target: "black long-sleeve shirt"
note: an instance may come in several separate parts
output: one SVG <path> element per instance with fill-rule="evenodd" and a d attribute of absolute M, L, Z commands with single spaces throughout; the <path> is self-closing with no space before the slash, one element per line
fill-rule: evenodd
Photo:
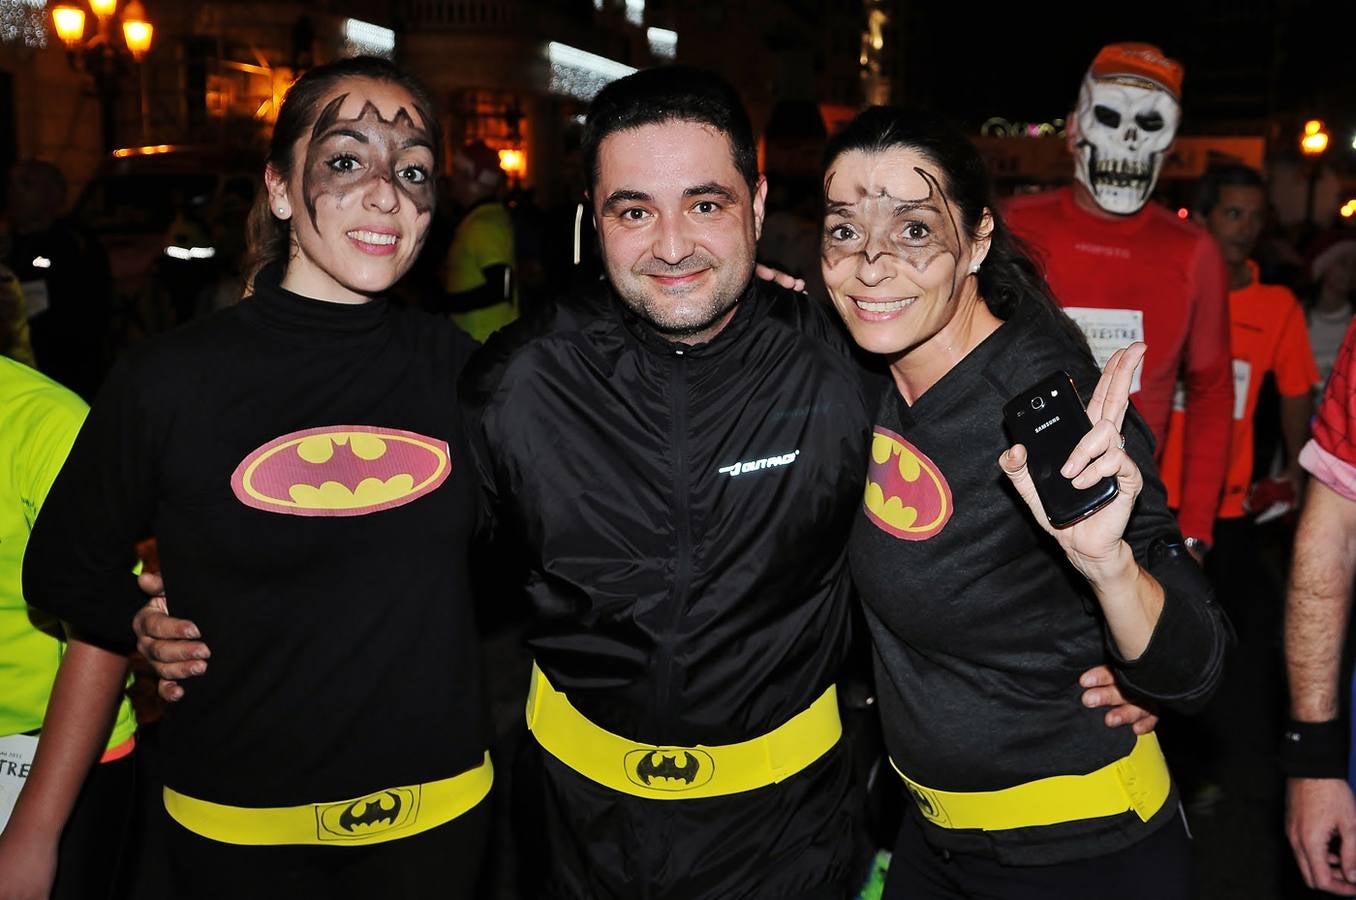
<path fill-rule="evenodd" d="M 1156 541 L 1181 542 L 1155 471 L 1150 433 L 1133 408 L 1125 421 L 1127 449 L 1144 473 L 1145 483 L 1125 535 L 1137 558 L 1165 586 L 1165 606 L 1147 649 L 1131 664 L 1120 660 L 1110 643 L 1096 598 L 1051 537 L 1043 532 L 996 462 L 1011 441 L 1003 430 L 1002 405 L 1052 371 L 1067 370 L 1085 398 L 1099 378 L 1091 360 L 1036 313 L 1020 312 L 970 353 L 910 406 L 893 390 L 884 395 L 877 418 L 866 501 L 854 524 L 850 548 L 853 577 L 862 595 L 875 645 L 877 681 L 888 751 L 901 770 L 926 787 L 948 791 L 989 791 L 1049 776 L 1088 773 L 1130 753 L 1136 737 L 1128 728 L 1107 728 L 1103 711 L 1083 707 L 1078 677 L 1092 665 L 1110 663 L 1125 684 L 1144 695 L 1187 708 L 1204 703 L 1218 680 L 1227 631 L 1201 572 L 1185 555 L 1149 553 Z M 1135 842 L 1176 812 L 1175 793 L 1150 823 L 1141 823 L 1135 813 L 1042 827 L 983 833 L 949 830 L 925 823 L 931 839 L 957 850 L 986 848 L 1008 863 L 1051 863 L 1113 851 Z"/>
<path fill-rule="evenodd" d="M 130 573 L 129 547 L 146 534 L 156 535 L 172 613 L 194 620 L 213 653 L 205 673 L 168 712 L 164 726 L 166 784 L 189 796 L 243 807 L 296 805 L 446 777 L 478 764 L 487 745 L 479 653 L 467 583 L 467 551 L 481 496 L 456 400 L 455 380 L 474 343 L 446 320 L 390 307 L 380 299 L 358 306 L 310 300 L 282 291 L 266 272 L 255 295 L 235 307 L 153 341 L 119 365 L 96 403 L 34 529 L 25 565 L 26 597 L 91 636 L 114 645 L 130 645 L 132 616 L 145 600 Z"/>

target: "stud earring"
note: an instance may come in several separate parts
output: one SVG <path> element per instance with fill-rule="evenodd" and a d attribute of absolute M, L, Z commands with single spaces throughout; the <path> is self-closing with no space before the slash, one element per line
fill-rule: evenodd
<path fill-rule="evenodd" d="M 976 263 L 971 266 L 969 270 L 969 274 L 977 274 L 980 269 L 980 264 Z"/>

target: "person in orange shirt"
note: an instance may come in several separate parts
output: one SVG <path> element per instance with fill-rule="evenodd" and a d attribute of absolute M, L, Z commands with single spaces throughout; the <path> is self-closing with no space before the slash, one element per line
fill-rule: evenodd
<path fill-rule="evenodd" d="M 1213 166 L 1200 181 L 1193 216 L 1215 237 L 1229 269 L 1229 304 L 1234 385 L 1233 426 L 1225 488 L 1217 514 L 1215 537 L 1218 542 L 1222 532 L 1241 527 L 1251 530 L 1243 518 L 1267 512 L 1266 507 L 1256 507 L 1249 499 L 1261 500 L 1261 495 L 1294 497 L 1302 474 L 1297 457 L 1308 435 L 1308 423 L 1312 413 L 1312 390 L 1321 380 L 1308 342 L 1303 311 L 1292 291 L 1283 286 L 1258 283 L 1258 267 L 1250 258 L 1265 222 L 1267 203 L 1264 180 L 1256 171 L 1241 165 Z M 1281 427 L 1286 463 L 1277 480 L 1290 483 L 1290 491 L 1259 483 L 1258 497 L 1252 495 L 1254 417 L 1261 385 L 1267 373 L 1273 373 L 1280 398 Z M 1169 502 L 1175 509 L 1182 496 L 1183 411 L 1176 402 L 1165 446 L 1161 474 L 1169 492 Z"/>

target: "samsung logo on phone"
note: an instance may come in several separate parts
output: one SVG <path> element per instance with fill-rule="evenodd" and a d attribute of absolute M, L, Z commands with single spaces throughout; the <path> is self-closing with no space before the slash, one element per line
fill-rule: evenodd
<path fill-rule="evenodd" d="M 1050 420 L 1035 427 L 1034 432 L 1038 433 L 1044 430 L 1060 421 L 1060 416 L 1056 416 Z"/>

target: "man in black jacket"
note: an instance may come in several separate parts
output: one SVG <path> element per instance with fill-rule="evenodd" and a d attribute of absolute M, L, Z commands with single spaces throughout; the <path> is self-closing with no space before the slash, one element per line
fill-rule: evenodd
<path fill-rule="evenodd" d="M 522 322 L 490 340 L 462 382 L 496 509 L 496 525 L 523 554 L 534 621 L 528 637 L 536 663 L 527 717 L 535 740 L 532 781 L 514 788 L 540 795 L 547 895 L 563 898 L 841 898 L 851 877 L 856 802 L 833 689 L 846 653 L 849 589 L 843 541 L 860 496 L 870 409 L 845 343 L 822 306 L 752 279 L 767 186 L 757 171 L 753 131 L 735 93 L 714 75 L 668 67 L 639 73 L 605 87 L 590 108 L 583 141 L 590 200 L 608 280 L 560 302 L 545 320 Z"/>

